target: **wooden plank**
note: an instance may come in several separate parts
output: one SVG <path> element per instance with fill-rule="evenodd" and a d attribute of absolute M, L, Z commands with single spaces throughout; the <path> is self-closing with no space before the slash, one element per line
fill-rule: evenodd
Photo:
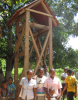
<path fill-rule="evenodd" d="M 27 11 L 33 12 L 39 14 L 46 16 L 53 18 L 54 17 L 50 14 L 49 14 L 42 12 L 35 10 L 26 8 Z"/>
<path fill-rule="evenodd" d="M 30 30 L 30 34 L 33 44 L 36 54 L 37 53 L 39 59 L 40 56 L 39 51 L 35 42 L 31 29 Z M 41 66 L 43 66 L 42 60 L 41 62 Z"/>
<path fill-rule="evenodd" d="M 32 27 L 38 28 L 42 29 L 49 30 L 49 26 L 47 26 L 39 24 L 32 22 L 34 23 L 30 22 L 29 21 L 29 25 Z"/>
<path fill-rule="evenodd" d="M 53 61 L 52 58 L 53 60 L 52 49 L 52 20 L 49 16 L 49 24 L 50 30 L 49 43 L 49 71 L 52 67 L 52 63 Z"/>
<path fill-rule="evenodd" d="M 24 74 L 25 78 L 27 75 L 26 71 L 28 70 L 29 62 L 29 28 L 30 30 L 29 26 L 30 14 L 30 12 L 28 11 L 26 11 L 26 20 L 25 33 L 25 50 L 24 63 Z"/>
<path fill-rule="evenodd" d="M 39 64 L 43 55 L 47 42 L 49 38 L 50 32 L 51 31 L 49 31 L 46 37 L 43 47 L 41 54 L 38 61 L 34 71 L 34 76 L 36 74 Z"/>

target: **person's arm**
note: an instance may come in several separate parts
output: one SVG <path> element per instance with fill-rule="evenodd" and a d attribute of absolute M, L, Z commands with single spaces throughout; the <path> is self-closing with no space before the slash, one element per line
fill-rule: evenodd
<path fill-rule="evenodd" d="M 77 83 L 75 81 L 75 99 L 77 96 Z"/>
<path fill-rule="evenodd" d="M 65 80 L 65 77 L 61 76 L 61 80 Z"/>
<path fill-rule="evenodd" d="M 33 88 L 34 96 L 34 100 L 36 100 L 36 92 L 37 88 Z"/>
<path fill-rule="evenodd" d="M 60 100 L 61 94 L 61 89 L 58 89 L 58 91 L 57 100 Z"/>
<path fill-rule="evenodd" d="M 23 85 L 19 85 L 18 92 L 18 100 L 19 100 L 19 96 L 22 86 Z"/>
<path fill-rule="evenodd" d="M 67 88 L 68 84 L 69 83 L 65 83 L 65 86 L 61 94 L 62 96 L 64 92 Z"/>
<path fill-rule="evenodd" d="M 50 100 L 50 95 L 48 93 L 48 88 L 44 87 L 44 90 L 48 100 Z"/>

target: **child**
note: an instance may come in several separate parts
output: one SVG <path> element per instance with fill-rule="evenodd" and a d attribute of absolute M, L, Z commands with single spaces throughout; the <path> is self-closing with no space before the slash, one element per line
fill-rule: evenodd
<path fill-rule="evenodd" d="M 8 81 L 4 80 L 2 83 L 2 88 L 0 88 L 0 100 L 9 100 L 7 99 L 8 95 L 8 90 L 7 89 L 8 85 Z"/>
<path fill-rule="evenodd" d="M 44 83 L 47 77 L 45 76 L 44 75 L 44 69 L 43 68 L 39 68 L 38 71 L 38 75 L 36 79 L 37 87 L 37 99 L 35 100 L 45 100 L 45 94 L 44 87 Z"/>
<path fill-rule="evenodd" d="M 11 99 L 14 100 L 15 96 L 15 85 L 11 82 L 13 82 L 13 78 L 11 77 L 9 77 L 8 82 L 8 89 L 7 87 L 8 91 L 8 96 L 9 94 L 8 99 L 9 100 Z"/>
<path fill-rule="evenodd" d="M 50 89 L 49 87 L 49 95 L 51 98 L 49 100 L 54 100 L 58 99 L 57 98 L 57 96 L 58 95 L 54 94 L 55 90 L 52 86 Z M 48 100 L 49 99 L 45 98 L 47 99 L 45 100 Z"/>
<path fill-rule="evenodd" d="M 69 69 L 67 71 L 68 76 L 65 78 L 65 83 L 66 83 L 64 88 L 62 92 L 62 96 L 64 92 L 67 88 L 68 100 L 74 100 L 73 97 L 73 96 L 77 97 L 77 89 L 76 78 L 72 76 L 71 75 L 72 71 L 73 70 Z"/>
<path fill-rule="evenodd" d="M 71 74 L 74 78 L 75 76 L 73 69 Z"/>

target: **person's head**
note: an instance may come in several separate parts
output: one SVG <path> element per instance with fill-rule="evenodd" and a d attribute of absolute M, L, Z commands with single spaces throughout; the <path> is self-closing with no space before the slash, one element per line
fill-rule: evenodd
<path fill-rule="evenodd" d="M 28 79 L 31 79 L 33 75 L 33 72 L 30 68 L 27 72 L 27 75 Z"/>
<path fill-rule="evenodd" d="M 6 80 L 5 79 L 2 83 L 2 87 L 3 89 L 7 89 L 8 85 L 8 81 Z"/>
<path fill-rule="evenodd" d="M 13 78 L 11 77 L 9 77 L 8 81 L 9 85 L 11 85 L 13 81 Z"/>
<path fill-rule="evenodd" d="M 64 70 L 65 73 L 67 73 L 67 67 L 65 67 Z"/>
<path fill-rule="evenodd" d="M 43 65 L 44 71 L 46 74 L 47 70 L 47 65 Z"/>
<path fill-rule="evenodd" d="M 74 72 L 73 69 L 71 74 L 73 77 L 74 73 Z"/>
<path fill-rule="evenodd" d="M 72 72 L 71 68 L 70 70 L 69 68 L 67 71 L 68 76 L 70 76 Z"/>
<path fill-rule="evenodd" d="M 50 87 L 49 89 L 49 93 L 52 97 L 55 91 L 54 87 Z"/>
<path fill-rule="evenodd" d="M 38 72 L 39 77 L 43 77 L 44 72 L 44 68 L 40 68 L 39 67 Z"/>
<path fill-rule="evenodd" d="M 53 68 L 49 70 L 51 71 L 49 72 L 51 77 L 54 78 L 55 74 L 55 69 Z"/>

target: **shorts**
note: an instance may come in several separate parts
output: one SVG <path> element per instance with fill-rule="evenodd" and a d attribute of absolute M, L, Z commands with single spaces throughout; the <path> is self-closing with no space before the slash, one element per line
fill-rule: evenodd
<path fill-rule="evenodd" d="M 62 92 L 64 88 L 65 87 L 65 83 L 62 83 Z M 66 89 L 63 94 L 63 95 L 67 95 L 67 89 Z"/>
<path fill-rule="evenodd" d="M 68 100 L 74 100 L 74 97 L 73 99 L 74 95 L 74 92 L 67 92 L 68 96 Z"/>

